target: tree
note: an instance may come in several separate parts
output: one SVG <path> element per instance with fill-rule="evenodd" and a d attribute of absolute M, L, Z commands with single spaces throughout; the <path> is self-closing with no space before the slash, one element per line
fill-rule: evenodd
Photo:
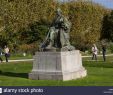
<path fill-rule="evenodd" d="M 43 20 L 47 20 L 49 21 L 47 17 L 49 14 L 50 16 L 51 11 L 47 11 L 55 8 L 53 8 L 53 2 L 55 6 L 55 4 L 54 0 L 1 0 L 0 3 L 0 29 L 3 31 L 0 31 L 0 35 L 1 39 L 0 38 L 0 43 L 2 46 L 6 45 L 6 44 L 11 46 L 12 47 L 9 47 L 13 49 L 13 45 L 14 47 L 16 43 L 16 46 L 21 44 L 19 44 L 21 40 L 19 41 L 18 42 L 18 38 L 20 38 L 22 33 L 23 33 L 23 29 L 24 30 L 28 33 L 26 33 L 28 37 L 27 38 L 28 39 L 27 43 L 29 43 L 37 41 L 38 37 L 37 38 L 33 36 L 37 36 L 38 32 L 37 34 L 36 31 L 32 30 L 35 28 L 36 30 L 36 26 L 33 24 L 36 22 L 41 22 Z M 23 39 L 21 43 L 24 42 L 26 43 L 25 38 L 23 42 Z M 40 27 L 43 27 L 41 26 L 38 26 L 39 29 L 37 30 L 40 30 Z M 45 24 L 44 22 L 43 24 Z M 43 28 L 42 30 L 44 30 Z M 26 36 L 24 37 L 26 38 Z"/>
<path fill-rule="evenodd" d="M 103 25 L 101 35 L 101 39 L 108 39 L 108 40 L 113 42 L 113 9 L 110 14 L 106 15 L 103 20 Z"/>
<path fill-rule="evenodd" d="M 64 3 L 58 2 L 55 1 L 57 0 L 1 0 L 0 3 L 0 45 L 4 46 L 6 44 L 10 45 L 11 48 L 18 47 L 18 49 L 20 45 L 22 45 L 26 44 L 27 45 L 22 47 L 28 47 L 34 45 L 35 43 L 39 43 L 38 44 L 43 40 L 46 35 L 48 29 L 47 29 L 50 25 L 52 20 L 54 17 L 54 15 L 56 8 L 60 7 L 61 8 L 64 15 L 69 17 L 70 21 L 72 22 L 72 26 L 70 34 L 71 42 L 75 47 L 80 49 L 85 48 L 86 48 L 91 44 L 96 42 L 99 41 L 101 33 L 102 21 L 104 15 L 107 10 L 101 6 L 90 2 L 88 0 L 87 2 L 83 0 L 72 0 Z"/>
<path fill-rule="evenodd" d="M 80 49 L 89 48 L 87 47 L 92 46 L 90 45 L 99 41 L 100 37 L 101 30 L 103 17 L 105 13 L 107 10 L 103 7 L 97 4 L 90 2 L 80 1 L 74 2 L 76 1 L 73 1 L 68 4 L 69 6 L 69 16 L 71 17 L 72 27 L 72 32 L 70 33 L 71 37 L 71 41 L 75 46 L 76 47 Z"/>

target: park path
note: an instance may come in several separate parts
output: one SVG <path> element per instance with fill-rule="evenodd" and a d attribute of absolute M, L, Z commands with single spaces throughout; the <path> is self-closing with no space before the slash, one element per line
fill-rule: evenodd
<path fill-rule="evenodd" d="M 113 54 L 108 54 L 105 56 L 113 56 Z M 82 56 L 83 58 L 86 57 L 93 57 L 91 56 Z M 102 55 L 96 55 L 99 56 L 104 56 Z"/>
<path fill-rule="evenodd" d="M 33 61 L 33 59 L 20 59 L 18 60 L 9 60 L 9 62 L 15 62 L 28 61 Z M 91 57 L 93 56 L 82 56 L 82 58 Z M 108 56 L 113 56 L 113 54 L 107 54 L 109 55 L 105 55 Z M 99 55 L 97 56 L 101 56 L 103 55 Z M 5 62 L 5 61 L 6 60 L 2 61 Z"/>
<path fill-rule="evenodd" d="M 33 61 L 33 59 L 20 59 L 18 60 L 7 60 L 10 62 L 16 62 L 27 61 Z M 2 62 L 7 62 L 5 60 Z"/>

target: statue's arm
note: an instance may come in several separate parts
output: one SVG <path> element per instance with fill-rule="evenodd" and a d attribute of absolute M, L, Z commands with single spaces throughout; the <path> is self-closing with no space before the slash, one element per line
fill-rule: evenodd
<path fill-rule="evenodd" d="M 64 30 L 65 28 L 66 32 L 69 32 L 71 27 L 71 22 L 69 22 L 67 18 L 64 18 Z"/>

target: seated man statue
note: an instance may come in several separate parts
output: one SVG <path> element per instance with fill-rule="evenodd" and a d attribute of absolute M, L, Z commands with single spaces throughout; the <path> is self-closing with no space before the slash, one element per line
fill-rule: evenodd
<path fill-rule="evenodd" d="M 70 45 L 69 38 L 69 34 L 71 26 L 71 24 L 66 17 L 63 16 L 62 13 L 61 9 L 57 9 L 55 18 L 54 19 L 52 23 L 48 33 L 46 37 L 46 39 L 41 46 L 41 48 L 46 49 L 53 49 L 54 48 L 59 49 L 63 51 L 64 50 L 68 50 L 69 51 L 75 49 L 74 47 Z"/>

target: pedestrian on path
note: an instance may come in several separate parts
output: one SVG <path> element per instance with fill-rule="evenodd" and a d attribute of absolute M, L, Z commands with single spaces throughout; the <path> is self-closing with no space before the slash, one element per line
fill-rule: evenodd
<path fill-rule="evenodd" d="M 3 61 L 2 56 L 1 58 L 2 54 L 2 48 L 0 48 L 0 60 L 1 64 Z"/>
<path fill-rule="evenodd" d="M 97 62 L 97 56 L 98 50 L 96 44 L 93 44 L 92 49 L 92 60 L 96 60 Z"/>
<path fill-rule="evenodd" d="M 8 57 L 10 56 L 9 49 L 6 45 L 4 49 L 4 50 L 6 62 L 8 62 Z"/>
<path fill-rule="evenodd" d="M 102 45 L 102 52 L 104 63 L 106 60 L 106 55 L 105 57 L 106 53 L 106 46 L 104 45 Z"/>

